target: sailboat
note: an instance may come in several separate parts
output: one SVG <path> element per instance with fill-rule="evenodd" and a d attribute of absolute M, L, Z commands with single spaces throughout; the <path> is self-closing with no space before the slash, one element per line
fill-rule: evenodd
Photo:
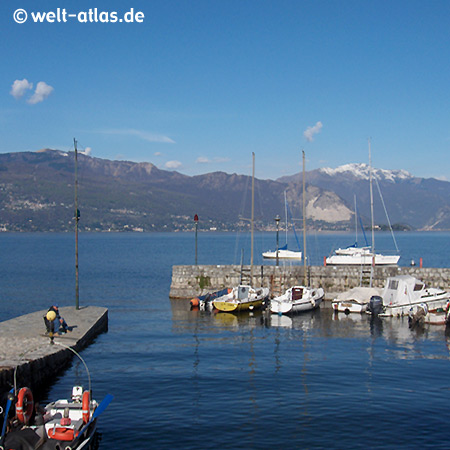
<path fill-rule="evenodd" d="M 263 287 L 255 288 L 251 285 L 253 282 L 253 246 L 254 224 L 254 189 L 255 167 L 255 154 L 252 153 L 253 168 L 252 173 L 252 199 L 251 222 L 251 260 L 250 285 L 246 285 L 240 284 L 232 288 L 230 292 L 225 295 L 220 297 L 213 301 L 213 306 L 218 310 L 224 312 L 231 312 L 250 311 L 262 308 L 263 302 L 269 297 L 269 289 Z"/>
<path fill-rule="evenodd" d="M 305 154 L 303 150 L 303 219 L 304 261 L 304 285 L 293 286 L 285 291 L 285 293 L 280 296 L 273 298 L 270 303 L 270 309 L 272 313 L 280 315 L 312 310 L 318 308 L 324 297 L 324 290 L 321 288 L 312 288 L 307 286 L 306 271 L 307 267 L 306 252 L 306 225 L 305 202 Z"/>
<path fill-rule="evenodd" d="M 275 251 L 270 250 L 262 254 L 264 259 L 274 259 L 295 260 L 301 260 L 302 256 L 302 251 L 294 251 L 288 249 L 288 241 L 287 237 L 288 231 L 288 206 L 286 196 L 286 191 L 284 191 L 285 209 L 285 220 L 286 220 L 285 224 L 286 238 L 285 245 Z M 295 227 L 294 232 L 295 234 Z"/>
<path fill-rule="evenodd" d="M 332 307 L 335 312 L 354 313 L 362 313 L 368 311 L 370 299 L 380 297 L 381 289 L 372 286 L 374 265 L 396 265 L 400 257 L 397 255 L 388 256 L 375 253 L 374 223 L 373 206 L 372 175 L 370 139 L 369 141 L 369 170 L 370 192 L 372 227 L 372 247 L 357 247 L 357 245 L 344 249 L 340 249 L 332 256 L 326 259 L 326 264 L 335 265 L 359 265 L 362 267 L 365 265 L 370 265 L 370 285 L 355 287 L 340 294 L 332 301 Z M 356 215 L 356 199 L 355 201 L 355 217 Z"/>
<path fill-rule="evenodd" d="M 352 246 L 335 250 L 334 255 L 327 257 L 326 262 L 327 265 L 356 265 L 389 266 L 397 265 L 400 258 L 400 255 L 386 255 L 375 253 L 374 221 L 373 206 L 372 172 L 370 141 L 369 139 L 369 180 L 370 192 L 372 231 L 372 246 L 358 247 L 357 242 Z M 355 223 L 356 221 L 356 201 L 355 203 Z M 381 197 L 381 191 L 379 191 L 380 195 Z"/>

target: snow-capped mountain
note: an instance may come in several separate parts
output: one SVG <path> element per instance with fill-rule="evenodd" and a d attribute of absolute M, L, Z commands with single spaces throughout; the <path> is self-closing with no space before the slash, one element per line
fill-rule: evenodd
<path fill-rule="evenodd" d="M 330 168 L 322 168 L 318 171 L 330 176 L 343 175 L 350 176 L 364 180 L 369 180 L 370 173 L 370 169 L 369 165 L 363 163 L 361 164 L 355 164 L 353 163 L 340 166 L 334 169 Z M 372 173 L 379 181 L 383 180 L 395 182 L 398 180 L 403 180 L 411 178 L 415 178 L 410 173 L 404 170 L 389 170 L 372 168 Z"/>
<path fill-rule="evenodd" d="M 388 223 L 380 193 L 384 201 L 391 223 L 405 224 L 417 229 L 450 229 L 450 182 L 438 180 L 433 178 L 427 179 L 416 177 L 404 170 L 389 170 L 372 168 L 372 172 L 377 182 L 373 184 L 375 216 L 375 223 L 383 225 Z M 365 164 L 347 164 L 334 169 L 328 168 L 317 169 L 306 173 L 306 183 L 336 194 L 350 210 L 354 210 L 354 201 L 355 195 L 359 213 L 368 225 L 370 221 L 369 166 Z M 280 178 L 276 181 L 290 184 L 299 182 L 301 175 L 297 174 L 292 176 Z M 338 206 L 342 211 L 342 205 Z"/>

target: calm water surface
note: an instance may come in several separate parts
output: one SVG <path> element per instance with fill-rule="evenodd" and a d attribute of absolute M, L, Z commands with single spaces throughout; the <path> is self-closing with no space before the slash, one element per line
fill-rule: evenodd
<path fill-rule="evenodd" d="M 102 399 L 107 392 L 116 396 L 99 421 L 100 449 L 175 449 L 406 448 L 450 448 L 448 431 L 450 387 L 450 342 L 443 327 L 431 327 L 411 332 L 406 321 L 393 319 L 372 322 L 365 316 L 335 316 L 329 308 L 293 317 L 272 317 L 257 313 L 237 316 L 190 311 L 187 301 L 170 301 L 168 297 L 172 265 L 194 263 L 194 236 L 185 234 L 81 234 L 80 239 L 80 304 L 106 306 L 109 310 L 109 330 L 81 353 L 91 372 L 95 398 Z M 0 319 L 4 320 L 32 311 L 45 309 L 55 300 L 62 306 L 74 305 L 74 238 L 67 234 L 0 234 Z M 409 233 L 396 236 L 404 265 L 421 257 L 427 267 L 449 267 L 450 233 Z M 249 257 L 249 239 L 229 234 L 199 233 L 199 260 L 201 264 L 239 263 L 242 247 L 247 261 Z M 353 235 L 311 235 L 307 241 L 312 264 L 320 264 L 332 249 L 353 243 Z M 79 363 L 75 362 L 56 381 L 42 401 L 69 395 L 72 384 L 85 375 Z M 274 234 L 259 234 L 255 240 L 255 262 L 261 264 L 260 253 L 274 246 Z M 377 245 L 380 250 L 394 246 L 389 235 L 377 235 Z"/>

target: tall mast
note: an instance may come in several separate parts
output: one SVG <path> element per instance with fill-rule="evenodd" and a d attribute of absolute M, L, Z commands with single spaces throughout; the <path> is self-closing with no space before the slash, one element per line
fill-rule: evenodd
<path fill-rule="evenodd" d="M 74 210 L 75 218 L 75 296 L 76 310 L 80 309 L 79 308 L 79 275 L 78 252 L 78 223 L 79 219 L 78 206 L 78 188 L 77 165 L 78 161 L 77 160 L 77 142 L 74 137 L 75 162 L 75 212 Z"/>
<path fill-rule="evenodd" d="M 288 222 L 287 209 L 287 205 L 286 190 L 284 191 L 285 209 L 285 224 L 286 242 L 286 246 L 288 242 Z"/>
<path fill-rule="evenodd" d="M 252 195 L 251 218 L 251 258 L 250 279 L 250 283 L 253 287 L 253 270 L 254 242 L 254 190 L 255 168 L 255 154 L 256 153 L 252 152 Z"/>
<path fill-rule="evenodd" d="M 355 221 L 355 247 L 359 246 L 358 245 L 357 243 L 358 241 L 358 233 L 357 228 L 358 230 L 357 223 L 357 208 L 356 197 L 356 193 L 354 196 L 354 203 Z"/>
<path fill-rule="evenodd" d="M 373 199 L 372 176 L 371 152 L 371 141 L 369 137 L 368 141 L 369 155 L 369 171 L 370 193 L 371 215 L 372 240 L 372 249 L 371 247 L 372 255 L 371 275 L 370 278 L 370 287 L 372 287 L 373 275 L 373 271 L 375 264 L 375 249 L 374 226 L 374 222 Z"/>
<path fill-rule="evenodd" d="M 302 151 L 303 173 L 302 177 L 303 187 L 302 204 L 303 226 L 303 248 L 304 270 L 304 286 L 308 285 L 307 284 L 307 273 L 306 268 L 307 270 L 306 241 L 306 221 L 305 194 L 306 193 L 305 186 L 305 153 L 303 149 Z"/>

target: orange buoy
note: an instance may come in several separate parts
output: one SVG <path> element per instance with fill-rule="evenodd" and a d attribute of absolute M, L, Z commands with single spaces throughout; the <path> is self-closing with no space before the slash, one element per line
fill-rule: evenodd
<path fill-rule="evenodd" d="M 198 298 L 194 298 L 190 300 L 190 303 L 191 307 L 198 307 L 199 305 L 199 300 Z"/>
<path fill-rule="evenodd" d="M 85 424 L 89 422 L 90 416 L 90 395 L 89 391 L 85 390 L 83 394 L 82 401 L 82 417 L 83 421 Z"/>
<path fill-rule="evenodd" d="M 18 400 L 16 404 L 16 415 L 20 422 L 27 424 L 29 421 L 33 413 L 34 407 L 33 397 L 32 393 L 30 389 L 26 387 L 20 389 L 18 396 Z"/>
<path fill-rule="evenodd" d="M 56 427 L 54 428 L 50 428 L 48 431 L 48 436 L 52 439 L 64 441 L 71 441 L 75 439 L 75 430 L 72 428 L 60 427 Z"/>

